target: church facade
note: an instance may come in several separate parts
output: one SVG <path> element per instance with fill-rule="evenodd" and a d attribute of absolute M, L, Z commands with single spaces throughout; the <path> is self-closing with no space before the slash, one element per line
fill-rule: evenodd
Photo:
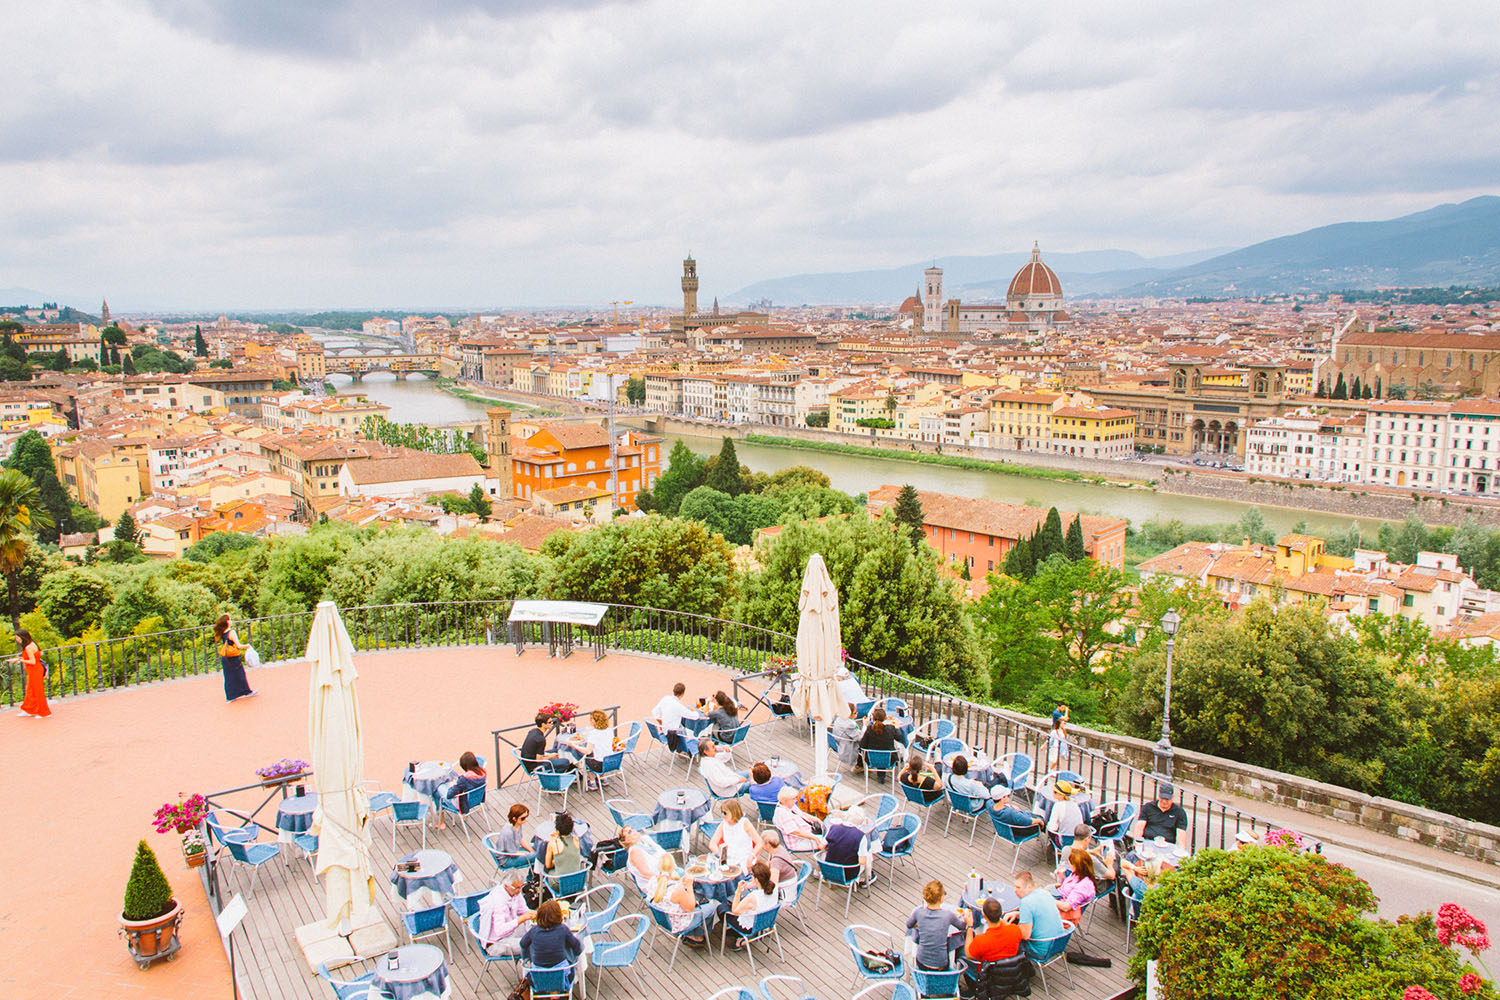
<path fill-rule="evenodd" d="M 1010 281 L 1004 303 L 963 303 L 957 299 L 943 299 L 943 270 L 935 266 L 924 270 L 923 283 L 914 302 L 914 329 L 931 334 L 970 334 L 984 331 L 1009 335 L 1043 334 L 1063 331 L 1071 328 L 1071 319 L 1064 308 L 1062 287 L 1057 275 L 1041 259 L 1039 245 L 1034 244 L 1031 257 Z"/>

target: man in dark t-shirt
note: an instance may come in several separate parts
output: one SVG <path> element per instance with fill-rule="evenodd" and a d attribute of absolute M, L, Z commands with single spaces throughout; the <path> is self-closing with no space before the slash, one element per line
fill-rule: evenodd
<path fill-rule="evenodd" d="M 1189 819 L 1183 807 L 1175 801 L 1175 789 L 1173 785 L 1164 782 L 1159 784 L 1155 801 L 1148 802 L 1143 805 L 1131 835 L 1137 840 L 1151 840 L 1163 838 L 1170 843 L 1186 846 L 1186 839 L 1189 827 Z"/>
<path fill-rule="evenodd" d="M 558 772 L 572 769 L 572 765 L 555 754 L 549 754 L 547 750 L 547 734 L 553 726 L 553 719 L 544 713 L 538 713 L 534 720 L 534 727 L 526 734 L 520 749 L 520 754 L 525 770 L 530 774 L 540 771 Z"/>

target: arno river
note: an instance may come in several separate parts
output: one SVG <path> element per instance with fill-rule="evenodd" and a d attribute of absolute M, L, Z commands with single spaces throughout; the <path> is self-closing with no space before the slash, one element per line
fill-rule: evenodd
<path fill-rule="evenodd" d="M 1034 502 L 1041 505 L 1125 517 L 1135 526 L 1154 517 L 1193 523 L 1218 523 L 1238 520 L 1246 505 L 1149 491 L 1024 477 L 899 461 L 759 446 L 736 441 L 739 460 L 753 471 L 769 472 L 801 463 L 825 471 L 835 487 L 855 495 L 885 484 L 911 483 L 920 489 L 991 498 L 1014 503 Z M 333 377 L 339 392 L 360 391 L 391 407 L 390 419 L 401 422 L 437 424 L 482 419 L 487 405 L 452 396 L 418 375 L 400 383 L 388 374 L 376 374 L 353 386 L 345 376 Z M 1313 533 L 1345 530 L 1351 520 L 1347 517 L 1262 507 L 1268 525 L 1277 533 L 1289 530 L 1298 520 L 1305 520 Z M 711 436 L 680 436 L 698 453 L 717 453 L 721 440 Z M 1371 533 L 1378 528 L 1378 521 L 1360 522 Z"/>

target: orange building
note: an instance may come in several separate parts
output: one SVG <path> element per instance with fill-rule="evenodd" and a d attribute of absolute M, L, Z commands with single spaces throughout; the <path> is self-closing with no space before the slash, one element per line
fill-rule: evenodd
<path fill-rule="evenodd" d="M 967 562 L 973 575 L 979 577 L 1000 567 L 1006 554 L 1021 538 L 1030 536 L 1044 523 L 1047 509 L 934 492 L 918 491 L 923 511 L 925 537 L 944 563 L 960 558 Z M 1101 563 L 1123 570 L 1127 523 L 1124 519 L 1087 515 L 1080 515 L 1086 555 Z M 883 485 L 869 494 L 868 509 L 876 517 L 888 506 L 894 507 L 900 486 Z M 1064 533 L 1079 514 L 1059 511 Z"/>
<path fill-rule="evenodd" d="M 512 449 L 514 497 L 521 500 L 531 500 L 539 492 L 572 485 L 609 490 L 611 473 L 611 451 L 608 429 L 602 425 L 553 423 L 539 426 Z M 625 510 L 634 510 L 636 493 L 652 486 L 661 472 L 661 439 L 641 435 L 633 430 L 620 433 L 615 451 L 618 458 L 616 505 Z"/>

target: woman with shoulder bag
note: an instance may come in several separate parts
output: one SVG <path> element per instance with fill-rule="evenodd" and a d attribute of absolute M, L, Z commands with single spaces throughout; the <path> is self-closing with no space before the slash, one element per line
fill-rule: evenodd
<path fill-rule="evenodd" d="M 215 623 L 214 633 L 219 645 L 218 650 L 223 677 L 226 701 L 232 702 L 245 697 L 253 697 L 258 693 L 251 690 L 246 676 L 243 657 L 245 650 L 233 628 L 228 614 L 222 614 Z"/>

